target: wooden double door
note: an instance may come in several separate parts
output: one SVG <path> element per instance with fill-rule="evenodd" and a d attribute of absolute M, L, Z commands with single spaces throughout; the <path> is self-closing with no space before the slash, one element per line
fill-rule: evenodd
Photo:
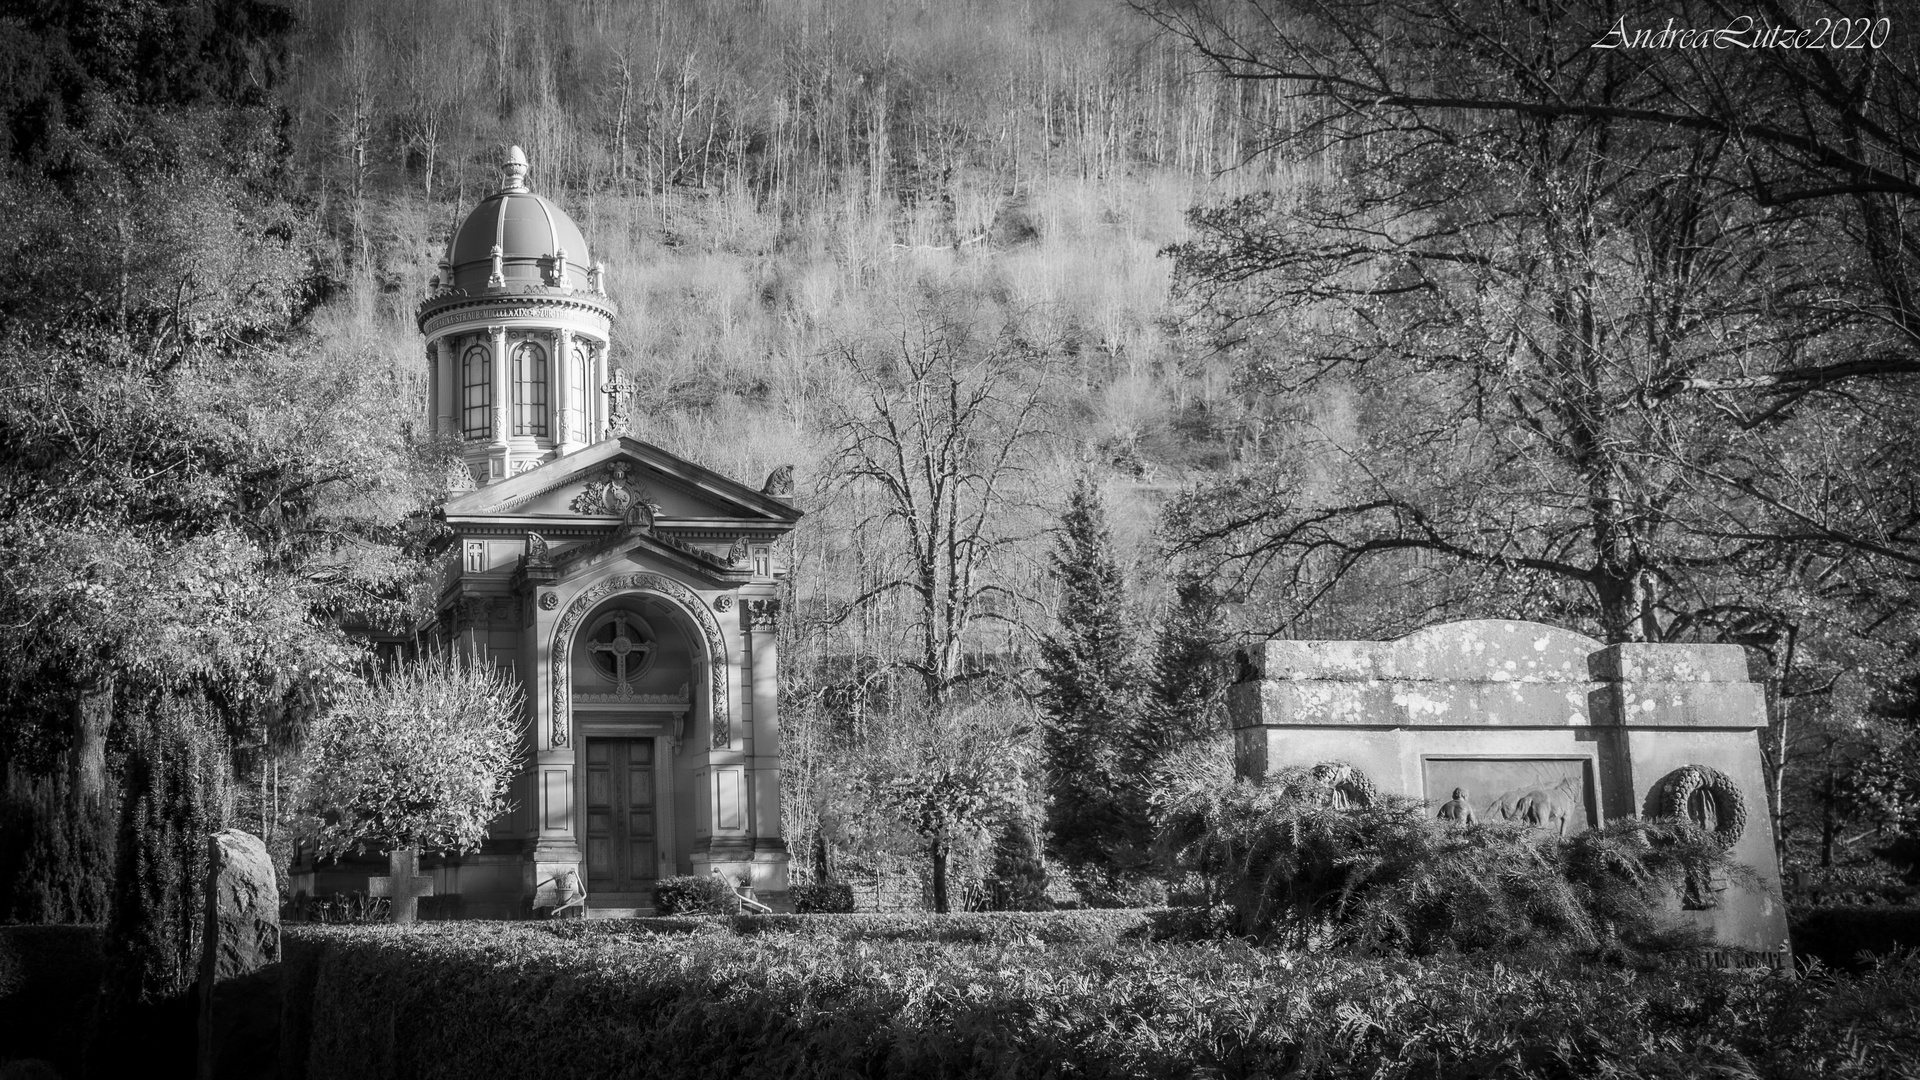
<path fill-rule="evenodd" d="M 649 887 L 656 877 L 659 848 L 654 738 L 587 738 L 585 787 L 587 886 L 590 893 L 634 892 Z"/>

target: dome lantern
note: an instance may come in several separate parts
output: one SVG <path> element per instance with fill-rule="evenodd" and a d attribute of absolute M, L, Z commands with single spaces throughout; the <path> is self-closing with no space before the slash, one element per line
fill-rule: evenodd
<path fill-rule="evenodd" d="M 428 342 L 430 411 L 438 428 L 462 440 L 461 458 L 480 484 L 494 483 L 600 440 L 606 434 L 607 408 L 601 389 L 607 380 L 607 348 L 615 306 L 606 296 L 603 264 L 592 262 L 584 234 L 563 210 L 528 187 L 529 164 L 521 147 L 513 146 L 501 163 L 501 187 L 478 204 L 453 234 L 418 313 L 418 325 Z"/>

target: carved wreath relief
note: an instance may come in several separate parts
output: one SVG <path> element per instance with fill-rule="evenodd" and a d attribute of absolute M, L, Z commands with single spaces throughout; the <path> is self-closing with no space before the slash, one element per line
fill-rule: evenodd
<path fill-rule="evenodd" d="M 601 601 L 619 592 L 652 592 L 673 601 L 699 626 L 706 647 L 710 697 L 709 708 L 713 733 L 712 746 L 724 748 L 731 742 L 727 650 L 719 627 L 696 594 L 679 582 L 656 573 L 635 573 L 605 578 L 586 589 L 573 600 L 556 623 L 551 667 L 553 688 L 550 745 L 560 748 L 569 744 L 571 723 L 571 671 L 573 639 L 588 612 Z"/>

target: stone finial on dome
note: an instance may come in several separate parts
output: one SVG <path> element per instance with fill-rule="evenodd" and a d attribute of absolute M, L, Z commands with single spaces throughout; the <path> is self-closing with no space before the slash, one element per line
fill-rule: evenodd
<path fill-rule="evenodd" d="M 502 164 L 503 179 L 502 192 L 527 192 L 526 176 L 528 172 L 528 164 L 524 153 L 518 145 L 509 147 L 505 160 Z"/>

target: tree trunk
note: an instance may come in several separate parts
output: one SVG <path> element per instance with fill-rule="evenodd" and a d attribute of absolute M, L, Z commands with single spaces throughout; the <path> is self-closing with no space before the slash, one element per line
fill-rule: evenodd
<path fill-rule="evenodd" d="M 936 913 L 944 914 L 949 912 L 947 872 L 948 854 L 948 845 L 942 841 L 936 841 L 932 847 L 934 905 Z"/>
<path fill-rule="evenodd" d="M 112 719 L 114 684 L 111 676 L 101 676 L 82 685 L 76 698 L 73 715 L 72 742 L 69 752 L 69 794 L 77 808 L 95 804 L 104 797 L 106 782 L 106 743 Z"/>
<path fill-rule="evenodd" d="M 1833 864 L 1833 850 L 1838 824 L 1834 810 L 1835 779 L 1830 762 L 1825 781 L 1822 802 L 1822 820 L 1820 854 L 1820 865 L 1824 868 L 1831 868 Z"/>
<path fill-rule="evenodd" d="M 824 829 L 817 829 L 814 838 L 814 879 L 819 882 L 827 882 L 835 880 L 831 860 L 831 854 Z"/>

